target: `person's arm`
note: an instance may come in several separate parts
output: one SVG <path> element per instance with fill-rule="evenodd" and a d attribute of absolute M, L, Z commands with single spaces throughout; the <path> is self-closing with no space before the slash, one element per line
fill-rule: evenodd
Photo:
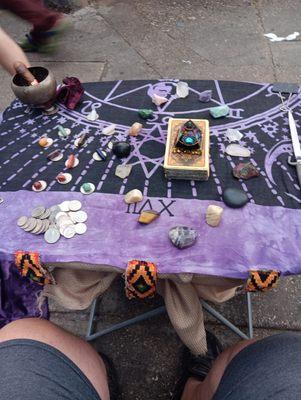
<path fill-rule="evenodd" d="M 14 66 L 13 68 L 14 63 L 18 61 L 24 63 L 27 67 L 31 66 L 26 56 L 22 50 L 13 39 L 11 39 L 0 27 L 0 63 L 11 75 L 15 74 Z"/>

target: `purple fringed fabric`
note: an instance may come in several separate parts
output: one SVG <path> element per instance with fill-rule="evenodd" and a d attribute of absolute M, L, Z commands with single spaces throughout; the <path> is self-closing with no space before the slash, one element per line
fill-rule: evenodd
<path fill-rule="evenodd" d="M 47 301 L 44 302 L 40 310 L 38 306 L 37 298 L 42 289 L 39 285 L 32 282 L 28 279 L 20 276 L 18 271 L 13 262 L 1 261 L 0 264 L 0 328 L 12 321 L 28 317 L 40 317 L 48 319 L 49 317 L 49 313 Z"/>
<path fill-rule="evenodd" d="M 65 105 L 68 109 L 73 110 L 74 110 L 76 106 L 79 102 L 84 92 L 84 90 L 78 78 L 74 77 L 67 77 L 63 79 L 63 85 L 58 88 L 57 93 L 57 100 Z"/>

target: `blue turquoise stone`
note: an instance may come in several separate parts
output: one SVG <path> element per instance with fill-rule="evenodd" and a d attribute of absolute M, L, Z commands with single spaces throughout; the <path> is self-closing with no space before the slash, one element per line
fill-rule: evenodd
<path fill-rule="evenodd" d="M 194 142 L 193 138 L 186 138 L 185 141 L 187 144 L 193 144 Z"/>
<path fill-rule="evenodd" d="M 214 107 L 209 110 L 210 113 L 213 118 L 219 118 L 224 117 L 229 114 L 230 109 L 229 108 L 227 105 L 223 105 L 223 106 Z"/>

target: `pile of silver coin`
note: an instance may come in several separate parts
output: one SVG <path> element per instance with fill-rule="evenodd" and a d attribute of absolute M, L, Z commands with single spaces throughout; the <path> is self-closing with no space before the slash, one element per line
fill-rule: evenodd
<path fill-rule="evenodd" d="M 87 214 L 85 211 L 81 210 L 82 206 L 81 202 L 77 200 L 72 200 L 70 201 L 66 201 L 48 208 L 41 206 L 36 207 L 31 213 L 31 217 L 23 216 L 18 219 L 17 224 L 24 231 L 38 235 L 43 233 L 45 241 L 51 244 L 55 243 L 60 239 L 61 235 L 69 240 L 77 234 L 80 235 L 86 233 L 87 227 L 85 223 L 87 219 Z"/>

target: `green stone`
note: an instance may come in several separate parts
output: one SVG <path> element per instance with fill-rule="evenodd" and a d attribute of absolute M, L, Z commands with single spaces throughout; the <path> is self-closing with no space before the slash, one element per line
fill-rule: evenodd
<path fill-rule="evenodd" d="M 228 106 L 227 105 L 223 105 L 223 106 L 214 107 L 209 110 L 210 113 L 213 118 L 217 118 L 224 117 L 228 114 L 230 110 Z"/>
<path fill-rule="evenodd" d="M 84 183 L 82 186 L 83 189 L 86 193 L 91 191 L 92 188 L 91 187 L 90 183 Z"/>
<path fill-rule="evenodd" d="M 138 112 L 140 117 L 144 119 L 148 119 L 148 118 L 152 117 L 153 113 L 153 110 L 149 109 L 140 109 Z"/>

